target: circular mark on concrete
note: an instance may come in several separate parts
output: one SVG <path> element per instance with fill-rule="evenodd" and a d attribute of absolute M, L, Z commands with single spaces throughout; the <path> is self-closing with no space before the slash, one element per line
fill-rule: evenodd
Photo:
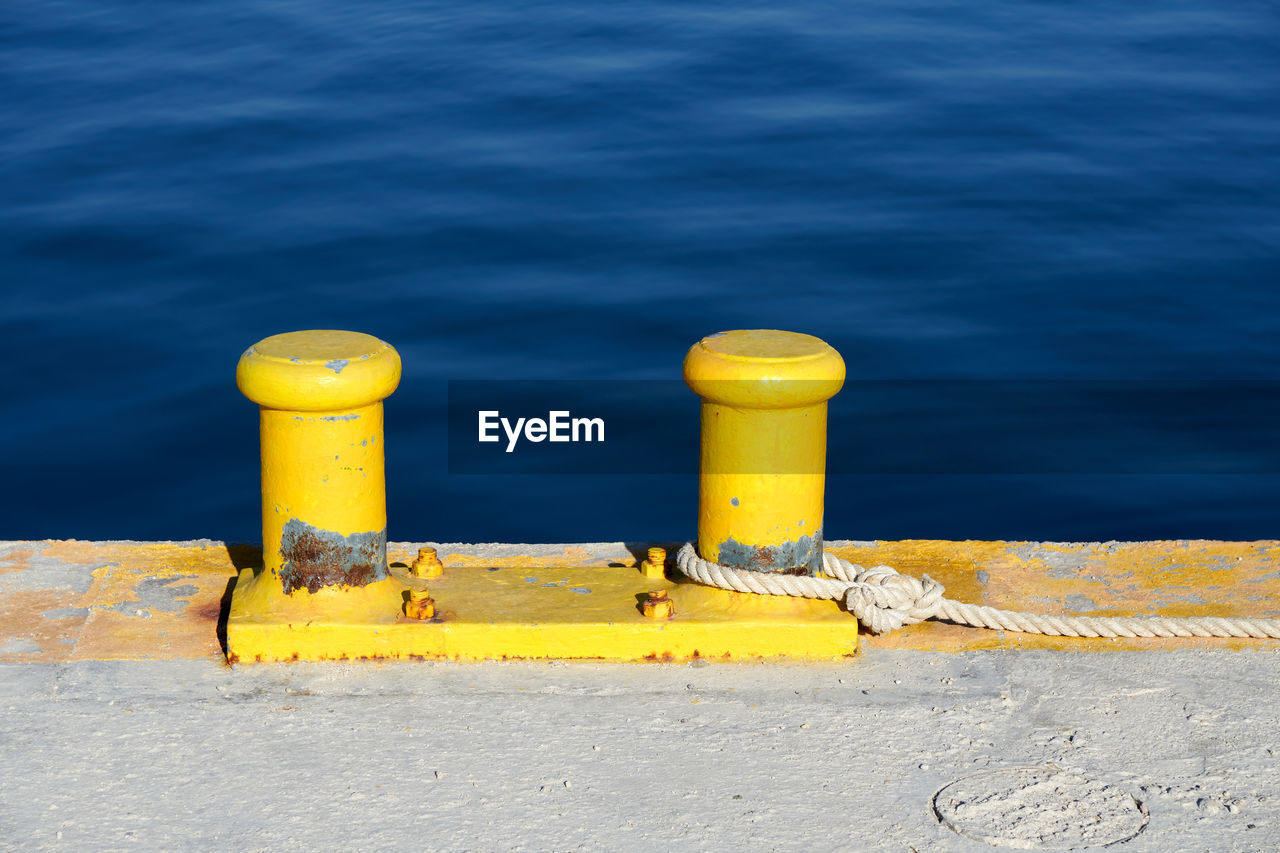
<path fill-rule="evenodd" d="M 939 790 L 933 800 L 935 814 L 944 825 L 960 835 L 998 847 L 1057 850 L 1106 845 L 1131 839 L 1144 829 L 1149 818 L 1145 805 L 1123 790 L 1099 781 L 1049 767 L 1028 767 L 984 772 L 958 779 Z"/>

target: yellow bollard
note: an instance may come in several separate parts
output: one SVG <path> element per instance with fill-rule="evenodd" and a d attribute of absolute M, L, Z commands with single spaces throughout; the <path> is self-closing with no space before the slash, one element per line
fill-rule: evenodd
<path fill-rule="evenodd" d="M 814 336 L 774 330 L 738 330 L 707 336 L 691 348 L 684 362 L 684 379 L 702 399 L 698 547 L 701 557 L 726 565 L 766 572 L 815 575 L 821 567 L 825 473 L 827 401 L 841 389 L 845 376 L 845 363 L 833 348 Z"/>
<path fill-rule="evenodd" d="M 246 396 L 260 405 L 261 468 L 264 576 L 256 580 L 274 579 L 281 593 L 292 596 L 302 590 L 312 595 L 325 588 L 360 587 L 387 579 L 385 475 L 383 441 L 383 400 L 397 388 L 401 373 L 401 358 L 391 346 L 370 335 L 345 331 L 320 330 L 285 333 L 267 338 L 246 350 L 237 367 L 237 385 Z"/>

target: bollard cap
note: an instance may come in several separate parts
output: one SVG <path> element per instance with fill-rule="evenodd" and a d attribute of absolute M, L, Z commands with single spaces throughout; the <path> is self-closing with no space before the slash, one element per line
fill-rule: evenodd
<path fill-rule="evenodd" d="M 354 408 L 382 400 L 397 388 L 401 374 L 401 360 L 395 349 L 380 339 L 363 333 L 333 330 L 311 330 L 285 333 L 269 337 L 251 346 L 242 356 L 237 367 L 237 385 L 247 397 L 265 408 L 292 411 L 332 411 Z"/>
<path fill-rule="evenodd" d="M 806 334 L 774 330 L 739 330 L 719 333 L 705 337 L 691 348 L 684 361 L 684 379 L 691 389 L 706 401 L 739 408 L 776 409 L 811 405 L 828 400 L 840 390 L 845 378 L 845 364 L 837 351 L 819 338 Z"/>

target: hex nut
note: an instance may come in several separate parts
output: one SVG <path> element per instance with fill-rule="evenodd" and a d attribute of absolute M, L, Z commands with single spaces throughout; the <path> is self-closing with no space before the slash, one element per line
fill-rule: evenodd
<path fill-rule="evenodd" d="M 645 577 L 651 579 L 660 579 L 665 577 L 665 570 L 666 552 L 664 548 L 658 547 L 652 547 L 648 549 L 648 558 L 641 563 L 641 570 Z"/>
<path fill-rule="evenodd" d="M 414 577 L 423 578 L 432 578 L 442 576 L 444 567 L 437 556 L 436 548 L 423 547 L 418 550 L 418 555 L 411 565 L 411 573 Z"/>
<path fill-rule="evenodd" d="M 667 619 L 676 615 L 673 601 L 667 597 L 667 590 L 653 590 L 642 604 L 642 612 L 647 617 L 655 619 Z"/>
<path fill-rule="evenodd" d="M 427 590 L 411 590 L 409 599 L 406 603 L 404 610 L 406 616 L 411 619 L 424 620 L 434 617 L 435 613 L 435 602 L 431 599 Z"/>

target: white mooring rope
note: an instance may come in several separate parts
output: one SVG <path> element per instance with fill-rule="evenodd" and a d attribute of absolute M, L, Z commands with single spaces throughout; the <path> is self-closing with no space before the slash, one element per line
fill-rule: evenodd
<path fill-rule="evenodd" d="M 865 568 L 825 552 L 822 566 L 827 577 L 794 576 L 751 571 L 716 564 L 700 558 L 688 542 L 677 553 L 676 564 L 682 573 L 700 583 L 732 591 L 841 600 L 865 628 L 879 635 L 932 617 L 967 626 L 1058 636 L 1085 637 L 1211 637 L 1280 638 L 1280 619 L 1252 618 L 1123 616 L 1119 617 L 1073 617 L 1026 613 L 956 602 L 943 597 L 944 586 L 925 575 L 919 580 L 883 565 Z"/>

